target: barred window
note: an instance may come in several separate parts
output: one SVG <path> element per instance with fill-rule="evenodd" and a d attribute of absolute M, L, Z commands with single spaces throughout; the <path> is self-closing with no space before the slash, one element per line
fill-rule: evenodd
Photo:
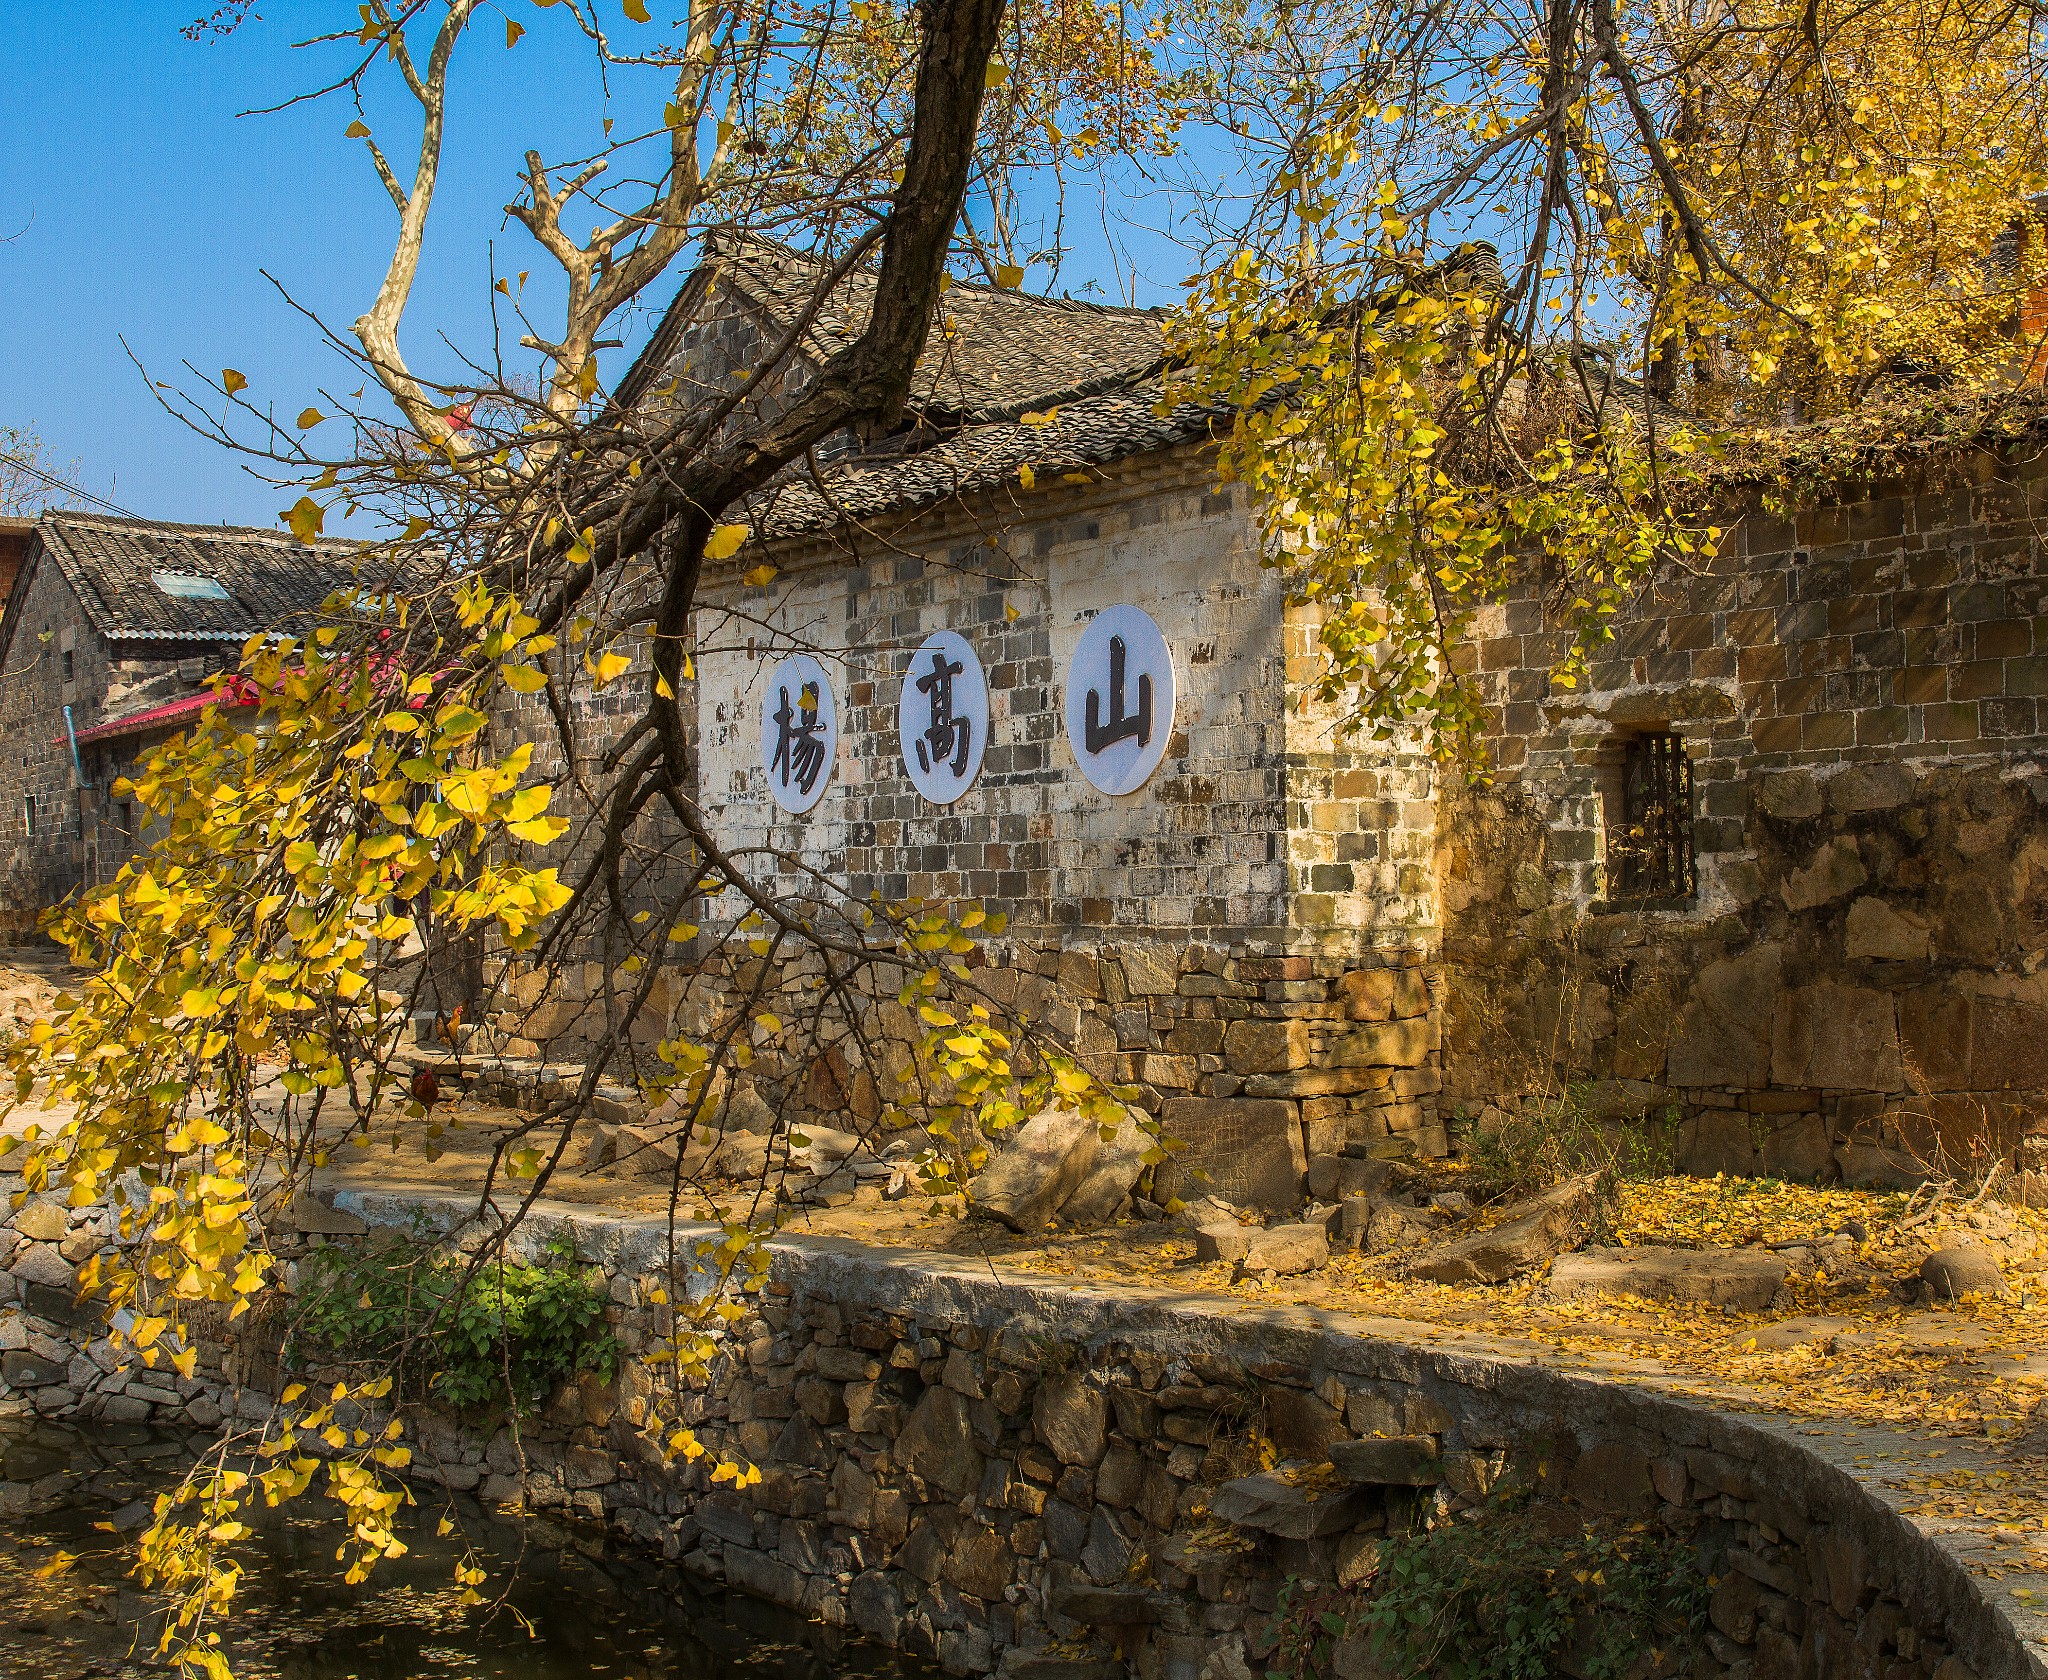
<path fill-rule="evenodd" d="M 1680 736 L 1667 732 L 1636 735 L 1625 742 L 1622 784 L 1622 822 L 1617 831 L 1610 831 L 1608 850 L 1611 897 L 1626 900 L 1692 899 L 1697 882 L 1693 842 L 1693 795 L 1691 765 Z"/>

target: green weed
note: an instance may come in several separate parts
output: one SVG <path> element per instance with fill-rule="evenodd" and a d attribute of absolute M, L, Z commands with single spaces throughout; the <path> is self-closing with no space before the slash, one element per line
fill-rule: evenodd
<path fill-rule="evenodd" d="M 565 1246 L 548 1249 L 537 1266 L 495 1256 L 472 1274 L 468 1259 L 392 1234 L 349 1248 L 333 1244 L 314 1251 L 300 1263 L 298 1307 L 285 1355 L 293 1365 L 329 1362 L 398 1363 L 424 1378 L 435 1397 L 455 1410 L 532 1410 L 564 1380 L 589 1371 L 608 1381 L 616 1364 L 617 1347 L 605 1325 L 606 1294 L 602 1280 L 577 1267 Z"/>

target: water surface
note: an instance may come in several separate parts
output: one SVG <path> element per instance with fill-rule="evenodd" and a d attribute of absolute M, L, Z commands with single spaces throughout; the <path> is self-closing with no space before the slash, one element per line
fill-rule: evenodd
<path fill-rule="evenodd" d="M 401 1532 L 410 1554 L 382 1564 L 361 1587 L 347 1587 L 333 1555 L 341 1533 L 315 1480 L 297 1512 L 269 1515 L 256 1539 L 237 1549 L 246 1569 L 242 1609 L 221 1626 L 225 1648 L 240 1680 L 689 1680 L 934 1680 L 937 1669 L 615 1548 L 602 1535 L 540 1519 L 513 1522 L 470 1501 L 423 1489 Z M 133 1426 L 64 1426 L 0 1418 L 0 1680 L 136 1680 L 165 1671 L 150 1660 L 150 1602 L 127 1576 L 136 1531 L 148 1521 L 151 1500 L 205 1441 Z M 467 1543 L 490 1574 L 482 1591 L 504 1603 L 464 1606 L 452 1572 Z M 460 1525 L 447 1539 L 435 1532 L 444 1515 Z"/>

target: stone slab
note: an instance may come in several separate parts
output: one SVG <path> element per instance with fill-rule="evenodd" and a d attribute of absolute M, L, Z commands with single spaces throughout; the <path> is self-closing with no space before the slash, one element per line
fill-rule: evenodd
<path fill-rule="evenodd" d="M 1300 1205 L 1308 1166 L 1295 1105 L 1278 1099 L 1194 1098 L 1169 1099 L 1163 1106 L 1161 1124 L 1164 1135 L 1188 1146 L 1162 1163 L 1154 1176 L 1163 1200 L 1171 1196 L 1188 1201 L 1208 1192 L 1238 1205 L 1288 1211 Z"/>
<path fill-rule="evenodd" d="M 1631 1248 L 1594 1248 L 1560 1257 L 1552 1270 L 1551 1287 L 1558 1296 L 1591 1292 L 1631 1294 L 1642 1298 L 1713 1306 L 1729 1311 L 1758 1312 L 1766 1311 L 1790 1272 L 1783 1257 L 1763 1249 L 1685 1249 L 1647 1246 Z"/>
<path fill-rule="evenodd" d="M 1508 1218 L 1493 1228 L 1445 1243 L 1409 1264 L 1410 1275 L 1444 1284 L 1499 1283 L 1529 1270 L 1558 1255 L 1580 1233 L 1591 1210 L 1591 1182 L 1580 1178 L 1544 1191 L 1510 1208 Z"/>

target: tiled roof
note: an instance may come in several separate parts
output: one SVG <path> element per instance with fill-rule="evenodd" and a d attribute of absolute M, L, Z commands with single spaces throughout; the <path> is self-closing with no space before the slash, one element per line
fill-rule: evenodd
<path fill-rule="evenodd" d="M 819 451 L 823 480 L 794 465 L 752 499 L 747 514 L 759 538 L 769 541 L 821 534 L 841 525 L 930 506 L 955 496 L 1018 482 L 1025 467 L 1040 484 L 1142 454 L 1225 435 L 1235 418 L 1226 405 L 1181 403 L 1162 411 L 1167 370 L 1166 311 L 1111 308 L 958 283 L 947 290 L 910 398 L 911 424 L 848 453 Z M 619 392 L 622 403 L 640 401 L 659 373 L 677 366 L 689 327 L 718 313 L 699 282 L 710 280 L 739 295 L 786 332 L 812 303 L 822 271 L 816 259 L 759 239 L 715 255 L 684 287 Z M 1498 287 L 1501 268 L 1491 244 L 1461 244 L 1432 266 L 1395 282 L 1360 307 L 1379 309 L 1415 287 Z M 809 353 L 820 360 L 848 344 L 867 320 L 876 279 L 865 271 L 852 276 L 821 305 L 807 331 Z"/>
<path fill-rule="evenodd" d="M 786 477 L 762 493 L 749 508 L 757 536 L 769 541 L 827 532 L 846 520 L 858 521 L 930 505 L 958 495 L 1019 483 L 1020 469 L 1028 466 L 1039 484 L 1137 455 L 1226 433 L 1231 423 L 1227 408 L 1183 403 L 1159 414 L 1163 386 L 1152 378 L 1121 389 L 1059 405 L 1049 424 L 1029 425 L 1011 420 L 967 426 L 950 438 L 915 453 L 886 455 L 872 453 L 834 462 L 821 485 L 809 478 Z"/>
<path fill-rule="evenodd" d="M 335 539 L 306 544 L 281 531 L 221 526 L 185 525 L 72 512 L 48 512 L 36 526 L 45 553 L 59 567 L 95 630 L 112 640 L 237 640 L 311 616 L 334 591 L 355 586 L 358 545 Z M 170 593 L 156 581 L 155 573 L 181 580 L 210 580 L 226 592 L 223 600 L 203 585 Z"/>
<path fill-rule="evenodd" d="M 950 285 L 917 368 L 908 406 L 929 422 L 973 423 L 1011 416 L 1048 399 L 1104 389 L 1158 372 L 1164 351 L 1165 312 L 1051 298 L 963 282 Z M 816 258 L 752 235 L 710 258 L 698 272 L 760 311 L 773 328 L 787 332 L 810 306 L 825 271 Z M 818 309 L 802 340 L 809 354 L 820 362 L 853 342 L 870 316 L 877 276 L 868 268 L 851 273 Z M 718 307 L 687 281 L 652 339 L 618 389 L 621 403 L 635 404 L 672 364 L 693 316 Z"/>

